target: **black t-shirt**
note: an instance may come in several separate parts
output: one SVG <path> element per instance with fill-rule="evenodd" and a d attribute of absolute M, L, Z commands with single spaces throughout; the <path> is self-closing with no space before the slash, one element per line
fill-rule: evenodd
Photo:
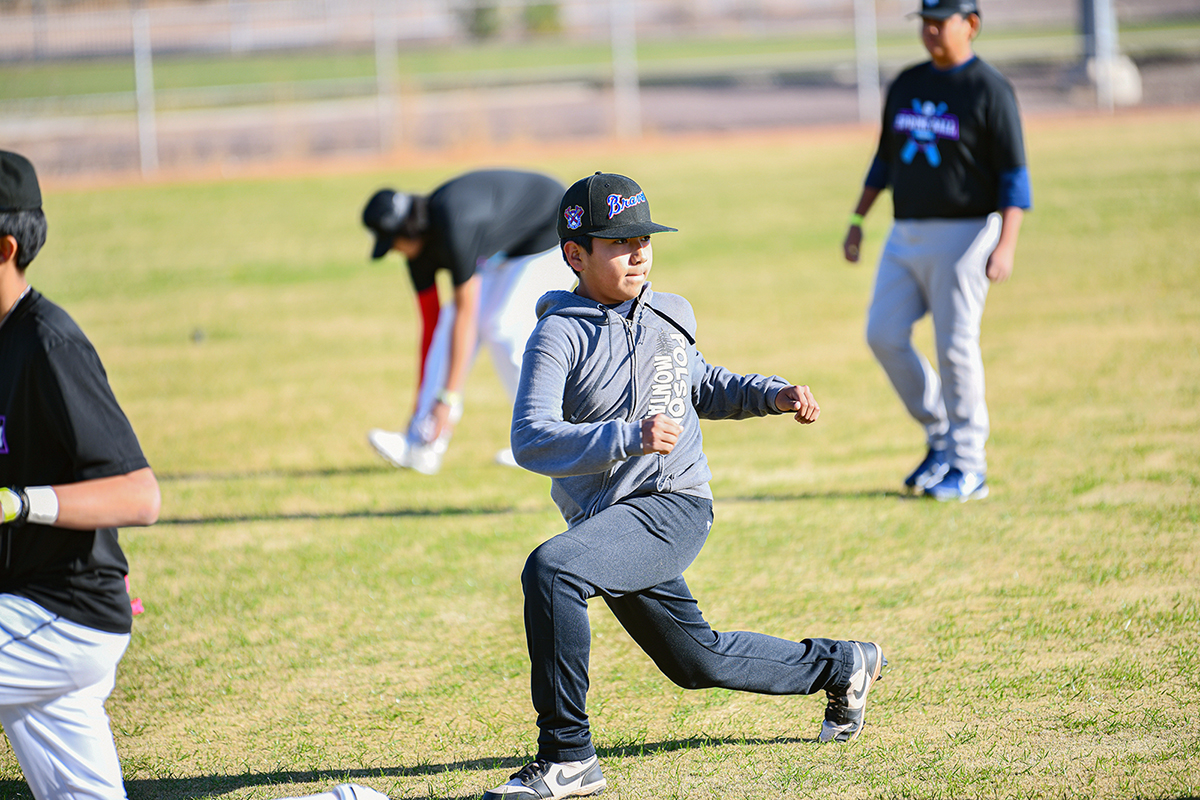
<path fill-rule="evenodd" d="M 32 486 L 61 484 L 126 474 L 149 466 L 131 426 L 114 397 L 101 362 L 90 342 L 66 312 L 31 289 L 0 327 L 0 486 Z M 50 611 L 82 625 L 114 633 L 127 633 L 131 630 L 132 614 L 124 579 L 129 569 L 114 527 L 82 532 L 26 523 L 23 527 L 0 526 L 0 592 L 24 596 Z"/>
<path fill-rule="evenodd" d="M 1001 174 L 1026 165 L 1021 125 L 1014 91 L 1010 83 L 992 67 L 977 57 L 957 68 L 941 72 L 929 61 L 903 71 L 888 90 L 877 157 L 887 166 L 887 183 L 892 186 L 895 219 L 983 217 L 997 209 Z"/>
<path fill-rule="evenodd" d="M 556 216 L 565 187 L 553 178 L 536 173 L 508 170 L 486 170 L 464 174 L 438 187 L 429 198 L 429 228 L 420 254 L 408 264 L 415 291 L 420 292 L 435 284 L 435 274 L 438 269 L 449 269 L 454 286 L 462 284 L 474 275 L 478 262 L 502 252 L 511 257 L 529 255 L 547 250 L 557 245 Z"/>

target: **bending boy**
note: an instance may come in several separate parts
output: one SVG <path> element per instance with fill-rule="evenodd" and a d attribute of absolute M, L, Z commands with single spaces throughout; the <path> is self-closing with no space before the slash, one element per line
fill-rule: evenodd
<path fill-rule="evenodd" d="M 738 374 L 707 364 L 695 345 L 696 324 L 690 304 L 680 296 L 652 292 L 647 278 L 652 265 L 650 234 L 675 230 L 652 222 L 645 193 L 625 176 L 598 173 L 573 184 L 561 201 L 557 223 L 563 256 L 580 281 L 574 292 L 552 291 L 538 301 L 539 321 L 526 347 L 510 436 L 515 458 L 525 468 L 552 477 L 552 495 L 569 527 L 532 552 L 522 574 L 527 642 L 532 665 L 532 693 L 539 731 L 537 759 L 483 797 L 488 800 L 594 795 L 606 786 L 591 738 L 585 707 L 590 636 L 587 599 L 600 595 L 630 635 L 672 681 L 686 688 L 721 687 L 768 694 L 810 694 L 824 689 L 830 697 L 819 739 L 852 740 L 862 729 L 866 697 L 886 660 L 877 644 L 811 638 L 797 643 L 756 633 L 712 631 L 681 575 L 702 549 L 712 522 L 711 474 L 702 448 L 699 418 L 724 419 L 790 413 L 803 425 L 816 421 L 820 409 L 807 387 L 790 385 L 781 378 Z"/>

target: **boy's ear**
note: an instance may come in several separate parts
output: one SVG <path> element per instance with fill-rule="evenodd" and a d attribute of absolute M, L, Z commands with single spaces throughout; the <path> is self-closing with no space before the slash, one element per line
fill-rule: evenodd
<path fill-rule="evenodd" d="M 576 242 L 568 241 L 563 244 L 564 256 L 568 264 L 574 272 L 579 273 L 584 267 L 583 259 L 584 249 Z"/>
<path fill-rule="evenodd" d="M 11 260 L 15 265 L 18 248 L 18 244 L 15 238 L 11 235 L 6 235 L 0 238 L 0 263 L 7 263 Z"/>

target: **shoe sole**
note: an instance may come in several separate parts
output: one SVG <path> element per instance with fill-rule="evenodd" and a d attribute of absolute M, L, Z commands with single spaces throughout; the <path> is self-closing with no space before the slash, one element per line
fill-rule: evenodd
<path fill-rule="evenodd" d="M 974 491 L 965 495 L 952 495 L 940 496 L 927 493 L 925 495 L 931 497 L 939 502 L 947 502 L 956 501 L 964 503 L 973 499 L 981 500 L 985 498 L 989 495 L 989 490 L 986 484 L 983 484 Z"/>
<path fill-rule="evenodd" d="M 881 679 L 883 669 L 887 665 L 887 661 L 882 649 L 876 642 L 864 643 L 875 648 L 878 656 L 873 673 L 871 677 L 863 697 L 863 723 L 846 741 L 852 741 L 860 735 L 865 725 L 865 719 L 866 703 L 872 689 L 877 681 Z"/>
<path fill-rule="evenodd" d="M 601 794 L 607 787 L 606 779 L 596 785 L 589 787 L 582 787 L 568 794 L 562 795 L 558 795 L 558 798 L 577 797 L 592 797 Z M 497 793 L 489 790 L 483 794 L 483 800 L 510 800 L 519 795 L 504 793 L 506 794 Z"/>

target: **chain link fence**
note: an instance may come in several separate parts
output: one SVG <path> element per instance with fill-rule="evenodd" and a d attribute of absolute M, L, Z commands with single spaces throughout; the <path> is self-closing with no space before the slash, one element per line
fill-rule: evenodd
<path fill-rule="evenodd" d="M 103 0 L 0 0 L 5 42 L 0 58 L 0 146 L 26 151 L 48 174 L 243 163 L 523 140 L 600 137 L 869 120 L 877 113 L 879 85 L 903 65 L 924 56 L 909 18 L 916 0 L 339 0 L 206 0 L 189 4 Z M 995 0 L 984 4 L 985 33 L 978 45 L 983 56 L 1040 84 L 1054 103 L 1087 104 L 1079 35 L 1081 0 Z M 1200 4 L 1193 0 L 1129 0 L 1116 4 L 1124 48 L 1147 58 L 1192 63 L 1200 56 Z"/>

